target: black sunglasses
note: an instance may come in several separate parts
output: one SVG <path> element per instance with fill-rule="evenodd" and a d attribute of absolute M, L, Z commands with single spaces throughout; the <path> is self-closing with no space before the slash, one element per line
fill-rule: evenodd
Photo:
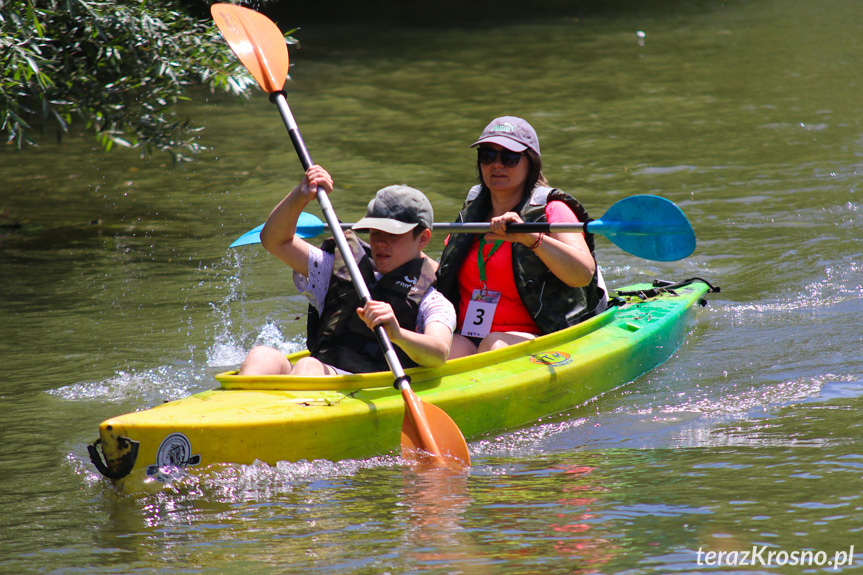
<path fill-rule="evenodd" d="M 499 156 L 503 167 L 512 168 L 518 165 L 525 152 L 514 152 L 506 149 L 498 150 L 488 147 L 480 147 L 478 150 L 478 159 L 481 164 L 488 165 L 494 163 Z"/>

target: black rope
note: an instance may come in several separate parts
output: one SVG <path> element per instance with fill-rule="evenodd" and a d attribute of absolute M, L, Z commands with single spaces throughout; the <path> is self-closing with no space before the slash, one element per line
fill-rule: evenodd
<path fill-rule="evenodd" d="M 615 291 L 615 297 L 609 301 L 609 305 L 621 305 L 622 301 L 619 297 L 638 297 L 642 299 L 647 299 L 658 296 L 662 293 L 674 292 L 674 290 L 687 286 L 697 281 L 701 282 L 707 285 L 708 289 L 707 293 L 719 293 L 721 288 L 713 285 L 708 281 L 698 277 L 694 277 L 679 282 L 675 282 L 664 280 L 654 280 L 652 283 L 653 289 L 644 290 L 622 291 Z"/>

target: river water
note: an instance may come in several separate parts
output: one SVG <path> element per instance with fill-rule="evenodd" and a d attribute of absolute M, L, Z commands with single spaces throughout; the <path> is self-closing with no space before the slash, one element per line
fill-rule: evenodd
<path fill-rule="evenodd" d="M 610 284 L 701 276 L 720 286 L 673 358 L 645 376 L 570 413 L 470 444 L 474 465 L 468 476 L 412 472 L 394 459 L 226 467 L 176 483 L 160 493 L 133 496 L 119 492 L 94 471 L 85 451 L 101 420 L 214 387 L 213 374 L 233 367 L 256 341 L 294 350 L 303 345 L 305 307 L 286 270 L 258 247 L 229 250 L 230 241 L 257 224 L 300 177 L 301 169 L 275 109 L 261 92 L 248 101 L 201 93 L 183 108 L 210 149 L 191 165 L 175 167 L 162 155 L 142 159 L 133 151 L 100 152 L 88 137 L 45 138 L 38 149 L 0 151 L 0 352 L 0 573 L 689 573 L 701 571 L 747 573 L 851 572 L 863 564 L 863 426 L 863 278 L 860 212 L 863 180 L 863 32 L 857 3 L 848 0 L 673 1 L 561 3 L 524 17 L 524 3 L 497 2 L 476 23 L 453 12 L 452 20 L 432 23 L 404 12 L 367 23 L 304 21 L 287 95 L 313 157 L 337 177 L 333 202 L 344 222 L 359 218 L 374 190 L 401 181 L 427 191 L 440 222 L 453 218 L 474 176 L 470 143 L 493 116 L 509 114 L 527 117 L 540 133 L 547 177 L 599 216 L 617 200 L 638 193 L 659 194 L 677 203 L 691 219 L 700 243 L 691 258 L 669 264 L 639 260 L 598 237 L 598 257 Z M 440 237 L 428 252 L 440 255 Z"/>

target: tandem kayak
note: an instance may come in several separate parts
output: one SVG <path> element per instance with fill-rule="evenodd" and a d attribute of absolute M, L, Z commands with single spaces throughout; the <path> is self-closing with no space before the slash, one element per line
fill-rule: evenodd
<path fill-rule="evenodd" d="M 280 461 L 360 459 L 399 452 L 404 403 L 399 392 L 393 388 L 391 372 L 337 376 L 240 376 L 234 371 L 216 375 L 220 387 L 151 408 L 102 421 L 97 441 L 88 447 L 92 462 L 103 475 L 126 486 L 167 480 L 180 472 L 220 463 L 250 464 L 257 460 L 273 465 Z M 564 412 L 631 381 L 667 360 L 685 338 L 698 305 L 705 305 L 704 294 L 717 290 L 704 280 L 694 279 L 679 283 L 661 282 L 634 285 L 619 289 L 610 309 L 576 326 L 502 349 L 449 361 L 443 367 L 407 369 L 414 390 L 421 399 L 446 411 L 469 440 L 527 425 L 543 417 Z M 291 361 L 308 352 L 289 355 Z"/>

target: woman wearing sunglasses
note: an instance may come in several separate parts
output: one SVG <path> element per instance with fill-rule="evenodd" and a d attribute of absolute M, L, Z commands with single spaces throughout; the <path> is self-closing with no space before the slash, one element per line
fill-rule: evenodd
<path fill-rule="evenodd" d="M 564 192 L 550 187 L 543 174 L 538 138 L 534 129 L 524 119 L 508 116 L 494 119 L 471 147 L 477 149 L 478 184 L 470 190 L 456 222 L 490 222 L 492 232 L 487 234 L 452 234 L 442 253 L 436 288 L 453 302 L 458 312 L 457 330 L 449 357 L 454 358 L 504 347 L 576 324 L 605 309 L 607 302 L 605 286 L 595 259 L 592 233 L 506 233 L 507 224 L 545 220 L 554 223 L 587 221 L 588 214 L 578 201 Z"/>

